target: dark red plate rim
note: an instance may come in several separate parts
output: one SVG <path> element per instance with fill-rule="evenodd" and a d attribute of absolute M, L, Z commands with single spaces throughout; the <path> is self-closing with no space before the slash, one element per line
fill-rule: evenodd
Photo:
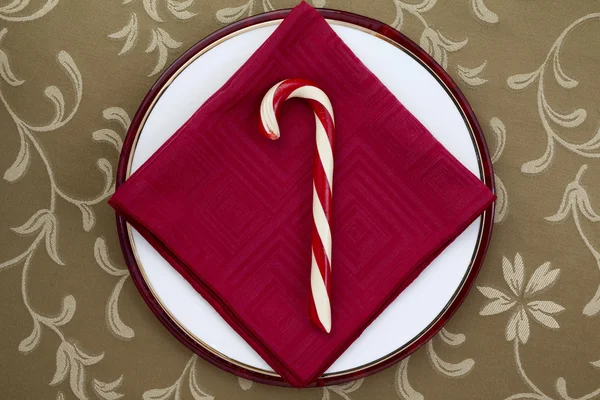
<path fill-rule="evenodd" d="M 448 74 L 432 57 L 416 44 L 398 31 L 383 23 L 363 16 L 342 11 L 326 9 L 317 9 L 324 18 L 354 24 L 375 32 L 382 37 L 400 44 L 429 68 L 455 98 L 464 115 L 471 127 L 475 144 L 478 148 L 484 181 L 489 188 L 494 192 L 493 168 L 483 133 L 472 109 L 464 96 Z M 281 377 L 269 375 L 242 367 L 212 353 L 187 334 L 164 310 L 149 288 L 137 263 L 130 241 L 126 221 L 117 213 L 117 228 L 122 250 L 133 281 L 148 306 L 163 325 L 182 343 L 198 355 L 218 367 L 235 375 L 262 383 L 281 386 L 290 386 Z M 484 214 L 479 247 L 473 259 L 471 269 L 454 299 L 441 313 L 438 319 L 423 332 L 415 341 L 393 356 L 359 370 L 333 376 L 325 376 L 314 382 L 311 386 L 320 386 L 338 384 L 365 377 L 389 367 L 412 353 L 438 333 L 460 306 L 470 289 L 482 265 L 490 241 L 493 223 L 494 204 Z M 117 187 L 126 180 L 130 155 L 138 132 L 146 114 L 163 88 L 182 67 L 199 52 L 224 37 L 241 29 L 265 22 L 285 18 L 291 10 L 287 9 L 269 12 L 244 19 L 227 26 L 200 40 L 168 67 L 151 88 L 143 100 L 133 119 L 124 142 L 117 170 Z"/>

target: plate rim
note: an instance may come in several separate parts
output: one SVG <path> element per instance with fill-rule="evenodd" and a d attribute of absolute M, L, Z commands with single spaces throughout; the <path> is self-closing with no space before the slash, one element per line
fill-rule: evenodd
<path fill-rule="evenodd" d="M 341 24 L 361 28 L 376 36 L 408 51 L 409 55 L 428 68 L 452 96 L 470 128 L 478 156 L 483 182 L 495 193 L 492 162 L 482 130 L 473 111 L 465 97 L 449 75 L 431 56 L 400 32 L 377 20 L 344 11 L 328 9 L 316 9 L 323 17 Z M 183 344 L 205 360 L 222 369 L 240 377 L 271 385 L 290 386 L 279 375 L 242 364 L 198 341 L 187 333 L 162 305 L 154 295 L 138 263 L 129 225 L 121 215 L 117 213 L 117 229 L 122 251 L 133 281 L 145 302 L 162 324 Z M 131 165 L 132 154 L 146 119 L 157 100 L 182 70 L 197 58 L 198 53 L 203 53 L 227 39 L 230 35 L 242 33 L 249 28 L 283 19 L 290 13 L 291 9 L 267 12 L 243 19 L 220 29 L 200 40 L 180 56 L 164 71 L 145 96 L 133 118 L 124 141 L 118 164 L 116 184 L 117 189 L 128 177 Z M 309 386 L 320 386 L 343 383 L 368 376 L 389 367 L 408 356 L 438 333 L 463 302 L 482 266 L 492 233 L 495 202 L 482 215 L 479 246 L 472 260 L 472 264 L 454 297 L 427 328 L 399 350 L 363 366 L 350 370 L 324 375 Z"/>

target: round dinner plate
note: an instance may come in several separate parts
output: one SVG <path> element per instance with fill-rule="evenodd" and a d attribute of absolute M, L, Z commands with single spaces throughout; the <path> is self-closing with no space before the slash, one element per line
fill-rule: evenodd
<path fill-rule="evenodd" d="M 403 35 L 384 24 L 364 17 L 332 10 L 319 10 L 335 31 L 359 58 L 456 158 L 493 190 L 492 166 L 481 130 L 469 105 L 445 71 L 420 48 Z M 380 315 L 315 384 L 320 385 L 338 383 L 365 376 L 380 370 L 405 357 L 438 332 L 460 304 L 470 287 L 482 263 L 491 233 L 493 214 L 493 205 L 439 255 L 411 285 Z M 139 168 L 212 94 L 216 92 L 272 33 L 290 10 L 282 10 L 259 15 L 228 26 L 197 43 L 165 71 L 143 101 L 129 129 L 119 163 L 118 185 Z M 122 247 L 134 281 L 146 302 L 162 323 L 183 343 L 205 359 L 222 368 L 243 377 L 271 384 L 285 385 L 284 381 L 152 247 L 143 237 L 118 216 L 118 226 Z"/>

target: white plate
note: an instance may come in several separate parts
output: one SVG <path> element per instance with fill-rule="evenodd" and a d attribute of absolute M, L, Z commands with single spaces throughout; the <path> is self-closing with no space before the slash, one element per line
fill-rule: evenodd
<path fill-rule="evenodd" d="M 442 253 L 431 264 L 365 331 L 325 373 L 336 373 L 361 367 L 396 351 L 411 342 L 433 323 L 452 301 L 471 267 L 471 262 L 478 245 L 482 219 L 478 218 Z M 474 140 L 460 110 L 448 93 L 428 69 L 398 47 L 363 30 L 329 21 L 336 32 L 364 63 L 454 156 L 478 177 L 482 178 Z M 245 31 L 222 42 L 197 58 L 182 71 L 166 89 L 149 114 L 134 150 L 131 171 L 135 171 L 192 115 L 195 110 L 225 83 L 228 79 L 272 33 L 277 26 L 272 24 Z M 165 309 L 190 336 L 197 338 L 216 351 L 242 364 L 266 371 L 273 371 L 265 362 L 218 314 L 151 246 L 140 234 L 134 231 L 132 235 L 138 258 L 139 267 L 147 277 L 147 283 Z"/>

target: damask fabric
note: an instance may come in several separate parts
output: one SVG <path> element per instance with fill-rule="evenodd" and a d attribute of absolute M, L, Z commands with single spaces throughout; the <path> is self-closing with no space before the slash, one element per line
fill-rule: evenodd
<path fill-rule="evenodd" d="M 303 387 L 318 378 L 384 309 L 452 241 L 493 202 L 491 191 L 459 162 L 418 121 L 356 57 L 312 6 L 301 2 L 242 67 L 163 146 L 119 188 L 109 201 L 276 371 L 294 386 Z M 336 117 L 335 163 L 331 233 L 333 237 L 332 330 L 328 335 L 313 325 L 308 317 L 310 282 L 314 145 L 314 120 L 309 109 L 298 104 L 283 108 L 280 116 L 282 137 L 274 143 L 258 133 L 260 102 L 271 86 L 287 77 L 300 77 L 317 83 L 331 99 Z"/>
<path fill-rule="evenodd" d="M 315 0 L 312 4 L 364 14 L 393 25 L 430 52 L 458 83 L 479 117 L 493 156 L 499 198 L 493 237 L 482 271 L 463 305 L 441 333 L 406 360 L 376 375 L 343 385 L 301 390 L 271 387 L 242 380 L 195 357 L 163 328 L 144 304 L 129 277 L 119 249 L 112 209 L 105 202 L 112 192 L 119 149 L 131 116 L 160 72 L 194 42 L 229 22 L 272 8 L 288 8 L 298 1 L 195 0 L 190 2 L 160 0 L 114 1 L 20 0 L 0 4 L 0 175 L 0 334 L 0 396 L 7 399 L 324 399 L 539 399 L 600 398 L 600 295 L 600 206 L 598 126 L 600 4 L 592 1 L 503 1 Z"/>

